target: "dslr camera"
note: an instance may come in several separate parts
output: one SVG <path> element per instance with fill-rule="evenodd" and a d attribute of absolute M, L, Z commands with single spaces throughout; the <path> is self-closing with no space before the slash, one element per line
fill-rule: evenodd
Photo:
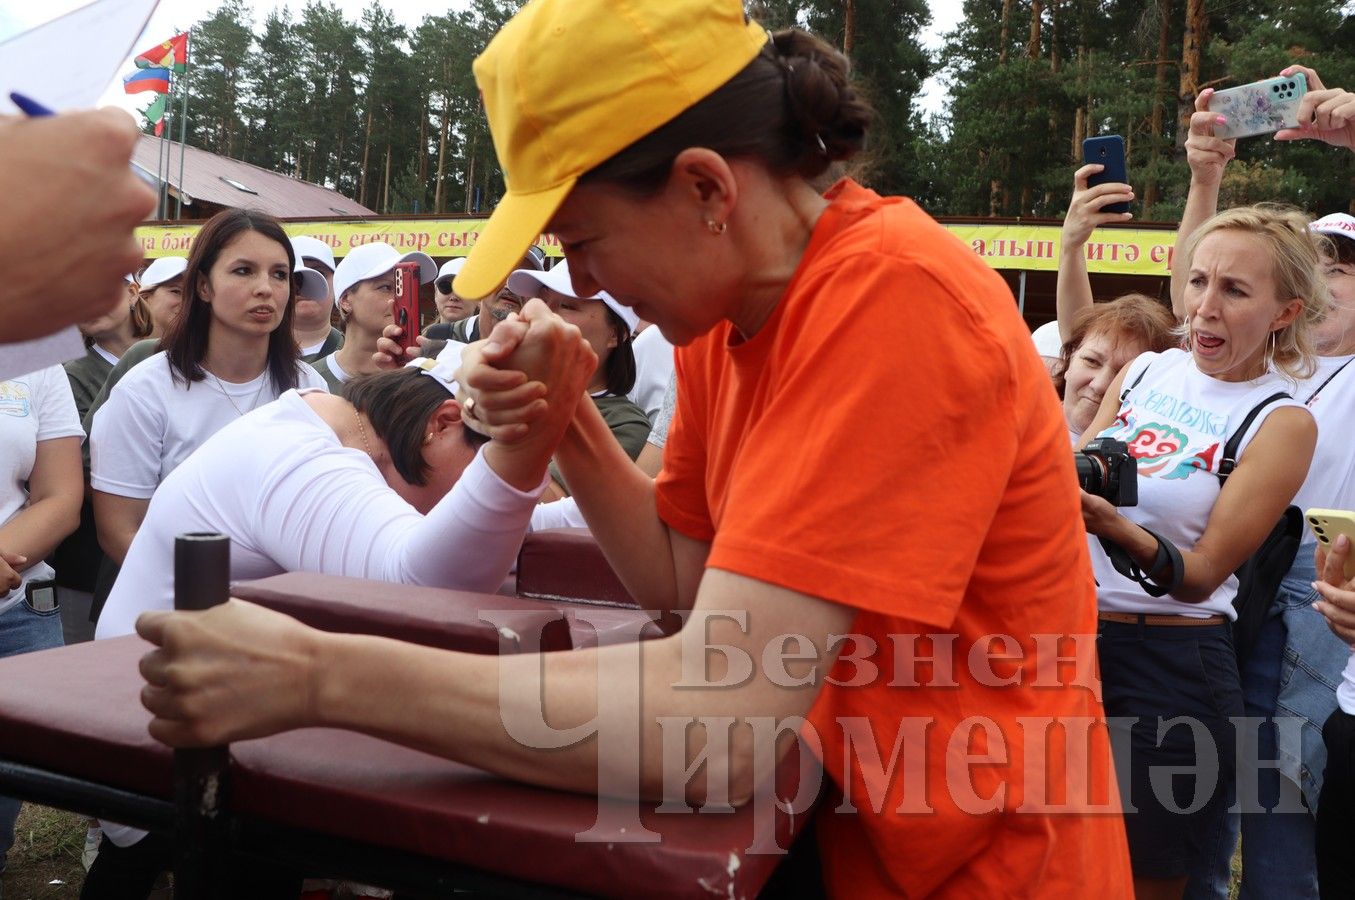
<path fill-rule="evenodd" d="M 1127 445 L 1121 441 L 1110 438 L 1096 438 L 1073 455 L 1080 487 L 1089 494 L 1101 497 L 1117 507 L 1137 506 L 1137 460 L 1129 454 Z"/>

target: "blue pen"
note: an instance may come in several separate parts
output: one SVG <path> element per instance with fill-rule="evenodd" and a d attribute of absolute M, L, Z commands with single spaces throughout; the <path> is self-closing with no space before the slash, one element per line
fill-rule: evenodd
<path fill-rule="evenodd" d="M 10 92 L 9 96 L 12 102 L 24 113 L 30 117 L 42 117 L 54 115 L 55 111 L 18 92 Z M 159 184 L 157 179 L 133 165 L 130 170 L 150 187 L 159 190 Z"/>

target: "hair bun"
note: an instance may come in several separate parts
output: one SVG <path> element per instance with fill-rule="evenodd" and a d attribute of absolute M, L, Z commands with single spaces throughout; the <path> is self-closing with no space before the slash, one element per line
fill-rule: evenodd
<path fill-rule="evenodd" d="M 812 176 L 822 171 L 830 161 L 846 160 L 863 148 L 867 129 L 873 118 L 873 112 L 850 83 L 848 59 L 835 48 L 818 38 L 798 29 L 786 29 L 772 34 L 771 51 L 785 73 L 787 98 L 792 119 L 806 141 L 806 165 L 802 167 L 804 174 Z M 811 161 L 818 157 L 817 166 Z"/>

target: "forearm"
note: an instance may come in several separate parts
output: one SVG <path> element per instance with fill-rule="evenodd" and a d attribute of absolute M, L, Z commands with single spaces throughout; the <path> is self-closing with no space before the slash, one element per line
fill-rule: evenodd
<path fill-rule="evenodd" d="M 79 500 L 78 495 L 73 498 L 56 496 L 41 499 L 22 510 L 0 529 L 0 550 L 26 557 L 28 562 L 14 567 L 18 571 L 22 571 L 38 563 L 51 554 L 58 544 L 79 526 Z"/>
<path fill-rule="evenodd" d="M 663 736 L 657 719 L 667 716 L 713 716 L 737 711 L 736 691 L 714 689 L 676 691 L 678 637 L 563 653 L 494 656 L 448 652 L 369 636 L 319 634 L 314 670 L 326 673 L 315 689 L 314 724 L 356 730 L 514 779 L 557 789 L 652 799 L 663 796 Z M 714 753 L 706 768 L 713 778 L 728 779 L 730 753 Z M 677 796 L 704 797 L 707 776 L 698 776 Z M 684 770 L 696 746 L 689 746 L 680 761 Z"/>
<path fill-rule="evenodd" d="M 1200 603 L 1209 599 L 1233 570 L 1221 567 L 1209 554 L 1182 547 L 1176 547 L 1181 555 L 1183 570 L 1178 588 L 1169 595 L 1174 599 L 1186 603 Z M 1104 536 L 1124 549 L 1142 572 L 1149 573 L 1158 557 L 1158 541 L 1152 534 L 1124 516 L 1119 516 L 1113 528 Z M 1173 572 L 1166 571 L 1159 574 L 1155 581 L 1165 585 L 1177 575 Z"/>
<path fill-rule="evenodd" d="M 1205 181 L 1192 177 L 1188 191 L 1187 199 L 1177 233 L 1171 269 L 1170 290 L 1174 315 L 1179 322 L 1185 320 L 1184 293 L 1186 274 L 1178 263 L 1180 259 L 1180 252 L 1190 235 L 1217 212 L 1220 185 L 1218 181 Z"/>
<path fill-rule="evenodd" d="M 1056 286 L 1056 312 L 1061 342 L 1065 343 L 1071 339 L 1075 317 L 1081 310 L 1093 307 L 1094 301 L 1085 255 L 1085 244 L 1063 244 L 1061 250 Z"/>
<path fill-rule="evenodd" d="M 581 403 L 556 452 L 556 462 L 570 485 L 572 495 L 612 567 L 631 595 L 645 607 L 669 610 L 690 607 L 693 597 L 684 597 L 678 587 L 671 535 L 657 513 L 654 481 L 639 470 L 617 443 L 593 403 Z"/>

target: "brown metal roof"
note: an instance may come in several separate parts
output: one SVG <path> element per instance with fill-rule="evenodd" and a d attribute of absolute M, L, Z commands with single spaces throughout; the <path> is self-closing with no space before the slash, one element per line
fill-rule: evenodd
<path fill-rule="evenodd" d="M 278 217 L 327 217 L 351 215 L 366 216 L 375 212 L 333 190 L 187 145 L 183 163 L 183 184 L 180 185 L 180 143 L 167 141 L 171 162 L 167 179 L 172 194 L 182 193 L 185 205 L 184 218 L 203 218 L 193 208 L 193 204 L 202 201 L 217 205 L 258 209 Z M 153 176 L 157 173 L 157 155 L 161 152 L 162 140 L 148 135 L 141 135 L 134 153 L 132 162 Z"/>

